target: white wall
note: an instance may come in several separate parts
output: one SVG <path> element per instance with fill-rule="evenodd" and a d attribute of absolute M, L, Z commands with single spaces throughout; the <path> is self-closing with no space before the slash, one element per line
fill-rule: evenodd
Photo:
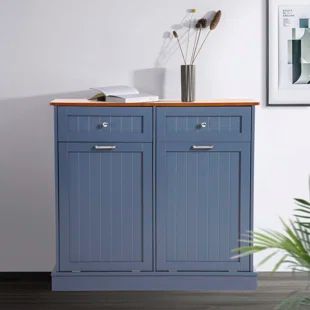
<path fill-rule="evenodd" d="M 266 60 L 266 9 L 264 0 L 198 0 L 194 1 L 184 0 L 112 0 L 0 0 L 0 66 L 1 70 L 0 89 L 0 139 L 1 143 L 0 164 L 0 271 L 44 271 L 52 269 L 55 261 L 55 246 L 53 163 L 53 110 L 47 105 L 50 99 L 70 95 L 64 93 L 87 89 L 93 86 L 125 83 L 156 91 L 167 98 L 179 98 L 179 67 L 181 60 L 175 46 L 167 47 L 163 35 L 173 24 L 177 24 L 185 14 L 185 10 L 194 6 L 201 12 L 217 9 L 223 10 L 223 21 L 210 38 L 208 45 L 197 64 L 198 69 L 197 84 L 199 98 L 224 98 L 238 97 L 259 99 L 262 104 L 257 110 L 256 134 L 255 217 L 255 227 L 279 228 L 278 215 L 286 218 L 292 213 L 292 197 L 308 197 L 308 176 L 310 169 L 309 108 L 265 108 Z M 271 269 L 271 263 L 260 270 Z M 171 57 L 165 60 L 165 56 L 172 51 Z"/>

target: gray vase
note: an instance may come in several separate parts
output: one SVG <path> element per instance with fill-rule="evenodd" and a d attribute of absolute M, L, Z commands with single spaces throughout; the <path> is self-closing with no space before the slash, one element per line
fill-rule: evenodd
<path fill-rule="evenodd" d="M 181 65 L 181 94 L 182 102 L 191 102 L 195 101 L 195 65 Z"/>

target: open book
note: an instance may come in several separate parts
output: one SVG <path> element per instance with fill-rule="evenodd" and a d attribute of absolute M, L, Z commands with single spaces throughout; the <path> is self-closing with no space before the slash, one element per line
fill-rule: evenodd
<path fill-rule="evenodd" d="M 93 88 L 91 89 L 97 92 L 97 94 L 96 95 L 88 99 L 93 100 L 112 102 L 130 103 L 133 102 L 149 102 L 158 101 L 160 97 L 148 94 L 140 93 L 136 88 L 128 86 L 112 86 L 108 87 Z"/>

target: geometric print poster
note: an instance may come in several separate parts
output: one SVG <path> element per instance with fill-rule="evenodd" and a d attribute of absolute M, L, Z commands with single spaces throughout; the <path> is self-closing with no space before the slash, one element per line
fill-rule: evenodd
<path fill-rule="evenodd" d="M 267 106 L 310 106 L 310 0 L 267 0 L 268 6 L 267 5 L 268 32 L 267 41 L 268 45 L 267 94 Z"/>
<path fill-rule="evenodd" d="M 278 48 L 279 54 L 279 73 L 279 88 L 286 89 L 310 89 L 310 11 L 310 6 L 279 6 L 279 44 Z"/>

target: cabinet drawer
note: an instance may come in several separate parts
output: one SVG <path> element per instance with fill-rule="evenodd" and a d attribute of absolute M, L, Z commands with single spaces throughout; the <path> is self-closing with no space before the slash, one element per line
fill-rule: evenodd
<path fill-rule="evenodd" d="M 201 141 L 205 140 L 212 141 L 251 141 L 251 107 L 234 108 L 220 107 L 209 107 L 205 108 L 195 107 L 193 108 L 161 108 L 157 109 L 157 131 L 158 139 L 162 141 Z"/>
<path fill-rule="evenodd" d="M 82 142 L 95 141 L 107 141 L 145 142 L 152 141 L 152 108 L 109 108 L 101 107 L 97 108 L 92 107 L 86 108 L 59 107 L 58 110 L 58 141 L 69 141 L 73 142 L 78 141 Z"/>

